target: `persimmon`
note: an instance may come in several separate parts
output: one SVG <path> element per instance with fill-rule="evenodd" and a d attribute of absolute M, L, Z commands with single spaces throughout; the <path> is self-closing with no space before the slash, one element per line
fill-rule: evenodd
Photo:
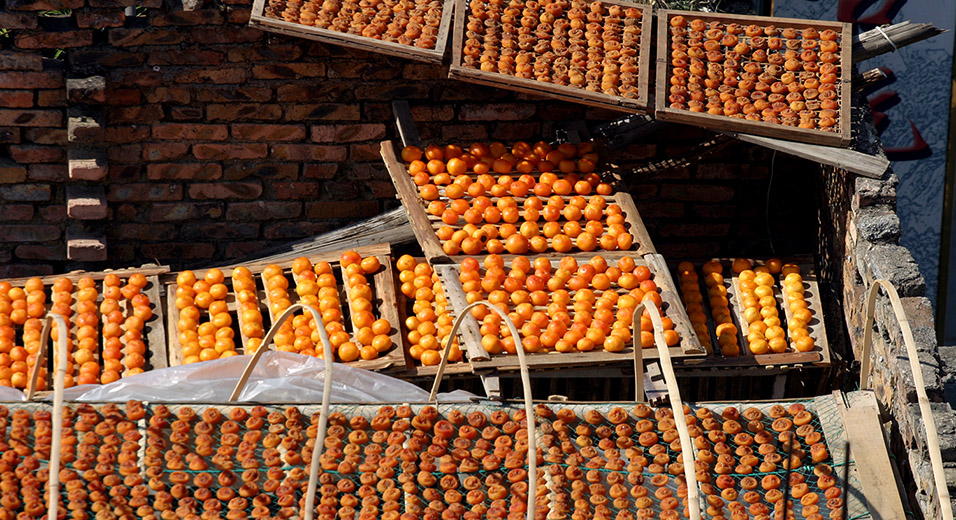
<path fill-rule="evenodd" d="M 407 146 L 402 149 L 401 155 L 403 162 L 410 163 L 419 160 L 423 155 L 423 151 L 418 147 L 413 145 L 411 146 Z"/>

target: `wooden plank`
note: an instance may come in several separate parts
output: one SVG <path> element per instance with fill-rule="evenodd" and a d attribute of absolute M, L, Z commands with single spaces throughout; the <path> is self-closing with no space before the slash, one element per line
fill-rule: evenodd
<path fill-rule="evenodd" d="M 305 25 L 268 17 L 264 13 L 264 2 L 255 2 L 249 25 L 266 31 L 348 47 L 414 60 L 439 64 L 443 61 L 447 44 L 454 0 L 444 0 L 441 19 L 434 49 L 425 49 L 409 45 Z"/>
<path fill-rule="evenodd" d="M 856 472 L 862 486 L 861 494 L 872 519 L 877 520 L 901 519 L 906 517 L 905 512 L 897 486 L 887 446 L 884 440 L 882 426 L 879 420 L 879 405 L 872 391 L 857 391 L 845 395 L 850 406 L 841 398 L 833 397 L 843 419 L 845 435 L 849 443 Z"/>
<path fill-rule="evenodd" d="M 456 318 L 468 304 L 458 278 L 459 270 L 457 265 L 437 265 L 433 267 L 438 275 L 447 299 Z M 465 318 L 460 327 L 460 336 L 463 350 L 471 363 L 491 359 L 488 353 L 481 345 L 481 336 L 476 320 L 470 317 Z"/>
<path fill-rule="evenodd" d="M 393 143 L 387 141 L 382 143 L 382 154 L 390 177 L 396 188 L 397 195 L 406 210 L 414 232 L 427 258 L 433 263 L 460 263 L 467 255 L 446 255 L 435 232 L 445 224 L 437 217 L 429 215 L 425 210 L 426 206 L 408 172 L 406 166 L 397 159 Z M 620 206 L 625 217 L 625 226 L 633 238 L 632 250 L 624 251 L 606 251 L 598 249 L 590 252 L 582 252 L 579 248 L 567 253 L 558 253 L 550 249 L 550 239 L 548 239 L 549 250 L 543 253 L 528 253 L 533 255 L 557 259 L 567 256 L 584 255 L 591 256 L 599 254 L 610 260 L 616 260 L 625 256 L 642 256 L 657 252 L 630 194 L 625 191 L 615 191 L 612 195 L 604 196 L 608 205 L 615 204 Z M 520 205 L 527 199 L 523 197 L 511 197 Z M 459 229 L 465 226 L 463 221 L 450 226 Z M 493 203 L 498 201 L 498 197 L 488 197 Z M 571 200 L 571 195 L 562 197 L 566 202 Z M 567 220 L 562 216 L 557 222 L 563 223 Z M 516 255 L 503 255 L 508 260 Z M 444 198 L 444 191 L 440 188 L 439 193 Z M 524 210 L 519 209 L 522 215 Z"/>
<path fill-rule="evenodd" d="M 658 266 L 664 260 L 655 258 L 651 264 L 646 258 L 633 257 L 637 265 L 645 265 L 651 269 L 653 279 L 659 287 L 663 303 L 663 313 L 672 320 L 681 339 L 679 344 L 669 349 L 670 355 L 676 358 L 694 356 L 703 356 L 705 352 L 693 334 L 687 318 L 676 294 L 676 288 L 668 274 L 659 272 Z M 562 353 L 554 351 L 527 354 L 528 367 L 532 369 L 547 369 L 596 365 L 633 364 L 633 350 L 631 342 L 627 342 L 625 349 L 620 352 L 608 352 L 597 348 L 589 352 L 572 352 Z M 456 313 L 465 306 L 466 301 L 458 277 L 458 265 L 435 266 L 439 271 L 451 303 L 455 306 Z M 517 356 L 504 354 L 489 357 L 485 354 L 483 359 L 469 359 L 476 370 L 495 369 L 501 372 L 519 370 Z M 643 350 L 645 359 L 656 359 L 659 355 L 654 347 Z M 474 317 L 468 316 L 465 323 L 471 322 L 477 332 L 478 324 Z M 473 339 L 480 347 L 481 335 L 476 332 Z M 535 258 L 541 255 L 532 255 L 528 258 Z M 572 297 L 575 291 L 569 291 Z M 599 295 L 601 290 L 594 293 Z"/>
<path fill-rule="evenodd" d="M 889 166 L 889 160 L 883 155 L 872 155 L 854 150 L 816 144 L 796 142 L 769 137 L 728 131 L 724 133 L 743 141 L 786 153 L 793 156 L 837 167 L 865 177 L 881 179 Z"/>
<path fill-rule="evenodd" d="M 37 277 L 43 282 L 45 286 L 54 284 L 57 279 L 61 278 L 65 278 L 69 279 L 75 283 L 81 278 L 88 277 L 96 281 L 100 281 L 110 274 L 116 274 L 122 278 L 126 278 L 130 275 L 138 273 L 148 277 L 154 275 L 161 275 L 169 272 L 169 266 L 159 266 L 150 264 L 139 267 L 134 267 L 118 269 L 109 269 L 101 271 L 91 272 L 78 270 L 67 273 Z M 25 282 L 33 277 L 20 277 L 18 278 L 9 278 L 2 280 L 8 282 L 12 285 L 18 287 L 22 287 Z"/>
<path fill-rule="evenodd" d="M 571 85 L 561 85 L 497 72 L 485 71 L 464 66 L 462 58 L 463 46 L 470 5 L 463 0 L 457 0 L 453 35 L 453 50 L 452 63 L 449 69 L 449 77 L 468 82 L 507 89 L 545 97 L 564 100 L 588 105 L 633 113 L 643 113 L 648 107 L 648 91 L 650 67 L 652 19 L 650 6 L 619 0 L 602 0 L 603 4 L 637 8 L 642 14 L 640 23 L 641 31 L 637 56 L 637 97 L 633 98 L 590 91 Z"/>
<path fill-rule="evenodd" d="M 655 114 L 659 120 L 698 125 L 715 131 L 737 132 L 767 136 L 796 141 L 835 146 L 848 146 L 851 138 L 850 118 L 851 62 L 852 45 L 851 28 L 849 24 L 811 20 L 688 11 L 658 10 L 657 95 L 655 101 Z M 837 85 L 839 102 L 837 122 L 839 126 L 836 132 L 785 126 L 781 124 L 749 120 L 721 115 L 693 112 L 687 109 L 670 108 L 667 95 L 670 76 L 670 18 L 679 15 L 684 16 L 688 19 L 699 19 L 710 22 L 768 25 L 806 27 L 834 30 L 841 34 L 840 49 L 841 67 L 838 73 Z M 741 36 L 742 41 L 749 37 Z"/>
<path fill-rule="evenodd" d="M 392 110 L 398 132 L 402 141 L 402 146 L 421 146 L 422 142 L 420 138 L 413 118 L 410 111 L 410 107 L 407 101 L 403 100 L 394 100 L 392 103 Z"/>
<path fill-rule="evenodd" d="M 144 339 L 147 346 L 147 350 L 145 370 L 164 368 L 168 367 L 168 358 L 166 334 L 164 319 L 164 309 L 162 303 L 161 286 L 157 275 L 151 275 L 147 277 L 148 284 L 142 292 L 149 298 L 153 315 L 144 325 Z"/>
<path fill-rule="evenodd" d="M 182 365 L 184 360 L 183 351 L 183 346 L 180 340 L 178 326 L 179 310 L 176 306 L 176 284 L 166 285 L 167 299 L 166 297 L 167 309 L 166 315 L 167 323 L 167 329 L 169 332 L 167 354 L 168 354 L 169 366 L 177 366 Z"/>

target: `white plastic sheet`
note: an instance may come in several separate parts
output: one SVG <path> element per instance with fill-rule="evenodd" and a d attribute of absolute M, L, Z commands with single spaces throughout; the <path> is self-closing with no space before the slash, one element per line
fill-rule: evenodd
<path fill-rule="evenodd" d="M 13 402 L 26 401 L 26 397 L 24 393 L 20 390 L 13 388 L 8 387 L 0 386 L 0 402 Z"/>
<path fill-rule="evenodd" d="M 246 356 L 235 356 L 223 359 L 150 371 L 105 385 L 83 385 L 65 390 L 65 399 L 69 401 L 102 402 L 124 402 L 131 399 L 154 402 L 183 402 L 226 403 L 250 358 Z M 268 351 L 261 358 L 252 373 L 237 402 L 276 403 L 321 403 L 325 371 L 324 361 L 317 358 L 284 352 Z M 428 392 L 410 383 L 385 375 L 341 364 L 334 364 L 332 403 L 425 402 L 428 398 Z M 477 396 L 461 390 L 437 396 L 441 402 L 455 402 L 468 401 Z"/>

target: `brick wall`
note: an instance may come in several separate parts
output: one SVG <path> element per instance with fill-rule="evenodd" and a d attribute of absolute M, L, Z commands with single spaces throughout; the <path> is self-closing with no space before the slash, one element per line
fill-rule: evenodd
<path fill-rule="evenodd" d="M 156 0 L 7 0 L 0 24 L 11 32 L 0 40 L 0 268 L 0 277 L 160 261 L 177 267 L 204 264 L 253 253 L 271 245 L 317 234 L 395 206 L 394 192 L 377 153 L 379 140 L 398 137 L 391 119 L 391 100 L 408 99 L 423 139 L 432 142 L 537 139 L 574 120 L 594 123 L 619 117 L 619 113 L 546 100 L 447 80 L 447 68 L 265 33 L 247 27 L 251 0 L 208 0 L 191 12 Z M 794 219 L 813 223 L 816 212 L 813 169 L 806 163 L 789 159 L 776 161 L 769 223 L 764 205 L 772 158 L 769 152 L 739 143 L 689 167 L 628 178 L 646 223 L 663 253 L 677 257 L 814 251 L 814 232 L 795 232 Z M 674 126 L 615 153 L 614 162 L 625 167 L 686 154 L 709 136 L 696 129 Z M 72 9 L 64 19 L 37 15 L 47 9 Z M 803 199 L 782 212 L 776 202 L 793 199 L 795 192 Z M 123 9 L 136 4 L 143 16 L 126 17 Z M 107 249 L 95 249 L 102 238 Z"/>

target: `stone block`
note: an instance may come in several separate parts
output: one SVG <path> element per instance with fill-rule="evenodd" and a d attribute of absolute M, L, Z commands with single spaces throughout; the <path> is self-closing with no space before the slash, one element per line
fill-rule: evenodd
<path fill-rule="evenodd" d="M 901 227 L 900 220 L 893 207 L 885 205 L 877 205 L 862 208 L 858 211 L 855 226 L 860 238 L 872 242 L 885 242 L 898 243 L 901 233 Z"/>

